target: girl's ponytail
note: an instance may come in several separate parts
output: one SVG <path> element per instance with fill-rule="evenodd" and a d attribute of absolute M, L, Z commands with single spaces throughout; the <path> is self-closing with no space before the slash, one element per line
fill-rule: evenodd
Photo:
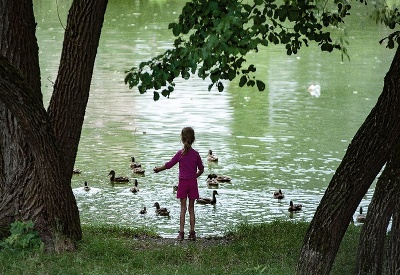
<path fill-rule="evenodd" d="M 192 145 L 195 140 L 195 135 L 194 130 L 190 127 L 184 127 L 181 132 L 181 138 L 183 145 L 182 155 L 184 155 L 188 152 Z"/>

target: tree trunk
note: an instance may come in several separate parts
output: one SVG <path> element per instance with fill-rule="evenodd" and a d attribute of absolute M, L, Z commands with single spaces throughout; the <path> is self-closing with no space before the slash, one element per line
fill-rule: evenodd
<path fill-rule="evenodd" d="M 383 257 L 388 225 L 393 212 L 394 212 L 395 199 L 399 196 L 400 187 L 400 143 L 398 143 L 395 150 L 392 154 L 382 174 L 377 183 L 375 190 L 374 195 L 368 208 L 367 219 L 362 228 L 358 253 L 357 258 L 357 274 L 382 274 L 383 270 Z"/>
<path fill-rule="evenodd" d="M 40 91 L 39 65 L 32 2 L 26 1 L 0 0 L 0 54 L 6 58 L 0 58 L 0 137 L 0 176 L 0 230 L 3 234 L 14 220 L 32 220 L 49 250 L 62 250 L 71 248 L 82 236 L 78 209 L 70 184 L 88 97 L 92 72 L 106 7 L 108 0 L 90 1 L 73 1 L 69 15 L 59 73 L 49 108 L 49 114 L 44 108 Z M 26 37 L 22 35 L 22 29 L 28 33 Z M 34 73 L 37 77 L 31 77 L 31 67 Z"/>
<path fill-rule="evenodd" d="M 79 0 L 73 3 L 68 18 L 67 27 L 65 33 L 60 65 L 57 78 L 55 82 L 53 95 L 50 102 L 48 110 L 49 116 L 64 160 L 62 164 L 65 171 L 69 171 L 69 177 L 71 177 L 78 148 L 86 108 L 88 100 L 95 59 L 100 38 L 101 30 L 108 0 L 86 1 Z"/>
<path fill-rule="evenodd" d="M 388 73 L 385 78 L 383 91 L 375 106 L 352 140 L 341 163 L 337 169 L 318 207 L 307 231 L 301 251 L 297 267 L 297 274 L 329 274 L 341 241 L 354 213 L 363 197 L 392 152 L 400 137 L 400 95 L 399 91 L 400 85 L 400 49 L 398 48 Z"/>
<path fill-rule="evenodd" d="M 392 224 L 391 229 L 389 236 L 388 248 L 387 252 L 387 274 L 400 274 L 400 196 L 399 186 L 398 184 L 395 196 L 394 212 L 392 220 Z"/>
<path fill-rule="evenodd" d="M 38 181 L 39 179 L 33 168 L 34 162 L 30 147 L 24 139 L 20 127 L 12 114 L 8 109 L 4 102 L 0 100 L 0 176 L 0 237 L 8 233 L 10 223 L 17 219 L 23 219 L 20 209 L 24 209 L 22 199 L 24 196 L 23 191 L 28 183 L 26 179 L 30 179 L 30 181 Z M 26 1 L 0 0 L 0 54 L 7 58 L 20 72 L 24 77 L 27 83 L 32 89 L 32 97 L 36 97 L 37 100 L 42 100 L 42 95 L 40 91 L 40 74 L 38 54 L 38 47 L 35 35 L 35 22 L 33 14 L 33 7 L 31 1 Z"/>
<path fill-rule="evenodd" d="M 1 92 L 0 99 L 14 116 L 21 130 L 21 134 L 30 150 L 32 157 L 32 171 L 24 171 L 26 176 L 34 175 L 34 178 L 22 178 L 23 182 L 19 181 L 12 182 L 14 189 L 18 191 L 19 197 L 11 197 L 15 193 L 7 194 L 3 201 L 8 201 L 11 209 L 13 205 L 16 213 L 2 212 L 3 213 L 14 214 L 13 219 L 28 220 L 32 220 L 46 245 L 49 250 L 60 250 L 74 248 L 74 241 L 81 238 L 79 215 L 74 195 L 68 181 L 61 177 L 62 173 L 61 166 L 62 159 L 58 149 L 54 133 L 50 125 L 48 116 L 41 102 L 33 93 L 17 70 L 3 57 L 0 57 L 0 86 Z"/>

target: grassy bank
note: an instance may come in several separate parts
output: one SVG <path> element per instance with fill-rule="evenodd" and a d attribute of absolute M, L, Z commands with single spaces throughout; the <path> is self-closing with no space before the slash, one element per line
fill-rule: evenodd
<path fill-rule="evenodd" d="M 299 252 L 308 223 L 296 223 L 280 221 L 266 224 L 254 225 L 243 224 L 234 229 L 223 238 L 207 239 L 200 238 L 195 242 L 184 241 L 178 242 L 172 239 L 156 238 L 154 233 L 141 229 L 136 230 L 116 227 L 83 226 L 83 239 L 80 243 L 77 251 L 55 255 L 51 255 L 36 250 L 12 251 L 4 249 L 0 250 L 0 274 L 203 274 L 294 274 Z M 358 241 L 359 228 L 351 225 L 341 246 L 332 274 L 349 274 L 353 273 L 356 249 Z"/>

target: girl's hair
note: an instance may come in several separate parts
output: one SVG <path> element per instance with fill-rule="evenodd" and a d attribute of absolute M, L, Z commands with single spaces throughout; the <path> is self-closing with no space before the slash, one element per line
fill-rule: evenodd
<path fill-rule="evenodd" d="M 185 155 L 191 147 L 193 143 L 195 140 L 195 134 L 193 128 L 189 127 L 184 127 L 181 132 L 181 139 L 184 146 L 183 148 L 182 155 Z"/>

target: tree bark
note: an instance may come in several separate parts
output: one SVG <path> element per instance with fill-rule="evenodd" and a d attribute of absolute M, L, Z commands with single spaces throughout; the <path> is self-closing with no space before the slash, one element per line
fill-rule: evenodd
<path fill-rule="evenodd" d="M 400 95 L 399 91 L 400 85 L 400 51 L 398 47 L 389 71 L 385 77 L 383 91 L 375 106 L 352 140 L 341 163 L 337 169 L 318 207 L 306 233 L 297 267 L 297 274 L 329 274 L 341 241 L 354 213 L 363 197 L 392 152 L 400 137 Z"/>
<path fill-rule="evenodd" d="M 367 219 L 361 230 L 359 246 L 357 258 L 357 274 L 383 274 L 383 258 L 388 225 L 391 217 L 394 211 L 395 200 L 399 195 L 400 187 L 400 142 L 396 147 L 384 169 L 381 176 L 378 181 L 375 190 L 374 195 L 368 208 Z M 397 273 L 388 273 L 392 275 Z"/>
<path fill-rule="evenodd" d="M 400 203 L 399 188 L 397 185 L 396 196 L 395 194 L 394 212 L 392 220 L 392 224 L 391 229 L 389 235 L 389 239 L 387 253 L 387 274 L 400 274 Z"/>
<path fill-rule="evenodd" d="M 65 33 L 60 65 L 57 78 L 55 82 L 53 95 L 50 102 L 48 110 L 49 116 L 61 150 L 64 160 L 62 164 L 65 171 L 69 171 L 71 178 L 78 147 L 86 108 L 88 100 L 95 59 L 100 38 L 101 30 L 108 0 L 104 0 L 92 1 L 88 0 L 82 1 L 74 1 L 68 17 L 67 27 Z"/>
<path fill-rule="evenodd" d="M 40 87 L 40 75 L 38 57 L 38 49 L 36 40 L 32 1 L 0 0 L 0 64 L 0 151 L 0 196 L 0 233 L 5 233 L 9 228 L 10 223 L 16 220 L 33 221 L 48 250 L 74 249 L 74 243 L 82 237 L 78 208 L 70 185 L 73 168 L 88 98 L 92 73 L 106 7 L 108 0 L 90 1 L 74 1 L 70 9 L 59 73 L 48 112 L 44 109 Z M 27 35 L 23 37 L 21 30 L 27 31 Z M 33 72 L 34 76 L 28 75 Z"/>
<path fill-rule="evenodd" d="M 0 101 L 0 176 L 0 236 L 8 233 L 10 223 L 17 219 L 23 219 L 21 215 L 20 209 L 24 208 L 22 200 L 24 196 L 23 190 L 28 183 L 28 178 L 32 181 L 38 181 L 39 177 L 33 168 L 34 160 L 30 147 L 23 137 L 20 126 L 3 101 Z M 40 74 L 38 54 L 38 47 L 35 35 L 35 23 L 32 2 L 28 0 L 17 1 L 9 0 L 0 0 L 0 54 L 9 60 L 19 71 L 25 79 L 32 92 L 31 96 L 36 98 L 39 102 L 43 99 L 40 89 Z"/>

